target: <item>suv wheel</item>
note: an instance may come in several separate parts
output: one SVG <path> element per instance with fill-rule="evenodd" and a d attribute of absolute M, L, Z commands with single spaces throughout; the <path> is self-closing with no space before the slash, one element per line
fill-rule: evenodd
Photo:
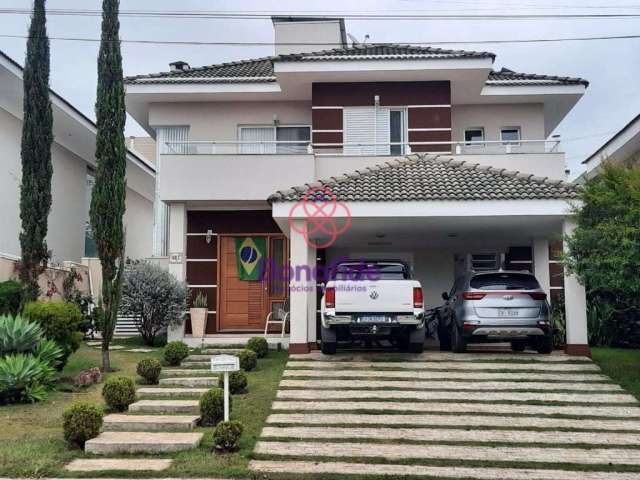
<path fill-rule="evenodd" d="M 515 352 L 523 352 L 525 349 L 527 345 L 526 341 L 520 340 L 513 340 L 515 341 L 511 341 L 511 349 Z"/>
<path fill-rule="evenodd" d="M 548 354 L 552 353 L 553 349 L 553 335 L 548 335 L 538 340 L 536 346 L 536 350 L 541 354 Z"/>
<path fill-rule="evenodd" d="M 454 322 L 452 328 L 452 349 L 454 353 L 465 353 L 467 346 L 467 342 L 462 336 L 460 330 Z"/>

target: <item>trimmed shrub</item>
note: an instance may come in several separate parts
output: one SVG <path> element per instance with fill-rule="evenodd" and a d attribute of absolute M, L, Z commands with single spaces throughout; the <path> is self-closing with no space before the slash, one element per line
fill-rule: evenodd
<path fill-rule="evenodd" d="M 69 356 L 79 348 L 83 335 L 80 330 L 84 319 L 81 312 L 77 306 L 71 303 L 59 302 L 51 302 L 35 301 L 27 304 L 24 309 L 23 314 L 25 318 L 40 325 L 44 333 L 45 337 L 56 342 L 62 350 L 63 354 L 62 362 L 60 368 L 65 365 Z"/>
<path fill-rule="evenodd" d="M 83 448 L 86 441 L 98 436 L 103 423 L 103 414 L 100 408 L 95 405 L 84 402 L 79 402 L 72 405 L 63 412 L 63 430 L 65 440 L 70 444 L 78 447 Z"/>
<path fill-rule="evenodd" d="M 235 355 L 239 358 L 239 363 L 242 370 L 251 371 L 255 369 L 257 365 L 257 356 L 255 352 L 248 349 L 244 349 L 239 352 Z"/>
<path fill-rule="evenodd" d="M 160 363 L 157 359 L 148 358 L 140 361 L 137 365 L 137 373 L 144 379 L 147 384 L 152 384 L 154 385 L 158 383 L 162 368 Z"/>
<path fill-rule="evenodd" d="M 214 446 L 217 450 L 227 452 L 234 451 L 238 449 L 241 436 L 244 429 L 243 424 L 237 421 L 218 422 L 213 434 Z"/>
<path fill-rule="evenodd" d="M 229 373 L 229 389 L 231 394 L 239 394 L 245 392 L 248 383 L 246 374 L 242 371 L 238 371 Z M 224 387 L 224 375 L 220 375 L 219 380 L 219 387 L 222 388 Z"/>
<path fill-rule="evenodd" d="M 220 388 L 212 388 L 201 396 L 199 404 L 200 410 L 200 422 L 201 426 L 214 426 L 224 419 L 224 391 Z M 232 408 L 232 398 L 230 395 L 229 400 L 229 407 L 230 413 Z"/>
<path fill-rule="evenodd" d="M 13 280 L 9 280 L 4 282 L 0 282 L 0 315 L 17 315 L 19 312 L 22 299 L 22 285 L 18 282 Z"/>
<path fill-rule="evenodd" d="M 187 345 L 183 342 L 179 341 L 172 341 L 167 344 L 164 350 L 164 359 L 167 364 L 171 366 L 179 366 L 184 359 L 188 357 L 189 353 L 189 349 Z"/>
<path fill-rule="evenodd" d="M 262 337 L 251 337 L 247 343 L 246 348 L 255 352 L 258 358 L 264 358 L 268 353 L 268 344 L 266 339 Z"/>
<path fill-rule="evenodd" d="M 116 376 L 108 378 L 103 386 L 102 395 L 108 407 L 112 410 L 121 412 L 126 410 L 130 404 L 134 402 L 136 398 L 135 393 L 136 388 L 134 381 L 127 377 Z"/>

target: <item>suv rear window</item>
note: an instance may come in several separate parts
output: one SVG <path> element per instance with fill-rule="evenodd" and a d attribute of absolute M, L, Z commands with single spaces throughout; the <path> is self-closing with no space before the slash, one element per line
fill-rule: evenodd
<path fill-rule="evenodd" d="M 409 272 L 406 266 L 400 263 L 356 262 L 351 263 L 344 263 L 337 265 L 334 278 L 340 280 L 360 280 L 373 278 L 383 280 L 396 280 L 409 279 Z"/>
<path fill-rule="evenodd" d="M 492 273 L 473 276 L 470 282 L 470 288 L 482 290 L 531 290 L 541 288 L 534 276 L 529 274 L 507 273 Z"/>

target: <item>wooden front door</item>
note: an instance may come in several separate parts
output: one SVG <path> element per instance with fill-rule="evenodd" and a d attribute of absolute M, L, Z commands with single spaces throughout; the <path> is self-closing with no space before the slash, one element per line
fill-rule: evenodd
<path fill-rule="evenodd" d="M 259 331 L 264 329 L 266 316 L 271 311 L 273 302 L 280 301 L 286 296 L 286 289 L 274 287 L 270 281 L 241 281 L 238 276 L 235 242 L 235 236 L 220 236 L 220 243 L 219 268 L 220 276 L 218 284 L 219 291 L 218 324 L 218 331 Z M 286 239 L 280 235 L 265 235 L 267 247 L 267 258 L 279 257 L 286 254 Z M 281 248 L 284 252 L 278 252 Z"/>

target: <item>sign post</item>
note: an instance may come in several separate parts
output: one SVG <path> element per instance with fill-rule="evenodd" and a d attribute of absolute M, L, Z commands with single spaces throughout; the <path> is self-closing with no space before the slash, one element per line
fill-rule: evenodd
<path fill-rule="evenodd" d="M 224 421 L 229 421 L 229 372 L 239 371 L 239 358 L 232 355 L 222 354 L 224 355 L 216 355 L 211 358 L 211 372 L 218 373 L 223 373 L 224 377 Z"/>

